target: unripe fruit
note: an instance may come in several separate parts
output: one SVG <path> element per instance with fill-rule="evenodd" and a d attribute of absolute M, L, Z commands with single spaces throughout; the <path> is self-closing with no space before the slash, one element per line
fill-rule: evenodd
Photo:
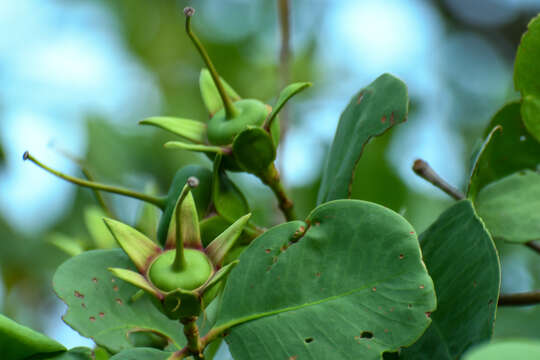
<path fill-rule="evenodd" d="M 170 250 L 165 252 L 156 258 L 150 266 L 148 276 L 153 285 L 162 291 L 167 292 L 177 289 L 190 290 L 194 290 L 200 287 L 210 278 L 213 273 L 213 266 L 210 260 L 203 252 L 193 249 L 184 249 L 184 257 L 186 265 L 183 269 L 179 271 L 174 268 L 174 263 L 176 255 L 176 250 Z"/>
<path fill-rule="evenodd" d="M 227 145 L 233 143 L 234 137 L 249 126 L 262 126 L 269 113 L 268 108 L 263 102 L 255 99 L 245 99 L 233 103 L 237 110 L 237 114 L 234 118 L 227 119 L 225 109 L 222 109 L 213 116 L 208 123 L 208 130 L 207 134 L 209 142 L 214 145 Z"/>

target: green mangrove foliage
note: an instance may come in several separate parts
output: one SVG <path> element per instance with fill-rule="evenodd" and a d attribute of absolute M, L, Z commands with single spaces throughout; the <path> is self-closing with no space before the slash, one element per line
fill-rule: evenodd
<path fill-rule="evenodd" d="M 407 119 L 409 102 L 406 84 L 390 74 L 383 74 L 354 95 L 341 116 L 323 173 L 316 208 L 304 219 L 298 219 L 274 163 L 279 145 L 279 112 L 292 97 L 311 85 L 307 82 L 289 84 L 271 107 L 258 99 L 243 99 L 220 75 L 192 28 L 193 8 L 185 8 L 185 31 L 207 67 L 200 72 L 199 87 L 210 118 L 206 121 L 158 116 L 142 120 L 140 124 L 158 127 L 182 139 L 165 143 L 167 148 L 201 152 L 212 160 L 212 168 L 193 164 L 178 170 L 165 196 L 155 196 L 155 190 L 144 193 L 66 175 L 42 163 L 26 151 L 23 157 L 58 177 L 95 191 L 98 199 L 103 191 L 139 199 L 147 204 L 134 226 L 119 222 L 109 210 L 89 209 L 85 218 L 93 241 L 85 246 L 72 239 L 57 236 L 52 242 L 73 256 L 58 268 L 53 280 L 55 292 L 69 306 L 64 321 L 96 344 L 96 349 L 66 347 L 0 315 L 0 348 L 10 360 L 38 359 L 133 360 L 211 359 L 225 342 L 234 359 L 302 360 L 307 359 L 481 359 L 539 358 L 539 344 L 530 341 L 490 342 L 498 306 L 539 304 L 538 292 L 500 294 L 501 267 L 494 238 L 540 249 L 533 241 L 540 238 L 540 105 L 540 17 L 531 22 L 518 50 L 513 79 L 521 97 L 501 107 L 489 124 L 471 170 L 467 189 L 457 189 L 446 182 L 421 158 L 414 163 L 413 171 L 457 200 L 420 235 L 403 216 L 380 205 L 352 198 L 351 189 L 358 162 L 369 142 Z M 227 176 L 230 171 L 252 173 L 273 190 L 286 222 L 265 230 L 250 220 L 251 211 L 241 189 Z"/>

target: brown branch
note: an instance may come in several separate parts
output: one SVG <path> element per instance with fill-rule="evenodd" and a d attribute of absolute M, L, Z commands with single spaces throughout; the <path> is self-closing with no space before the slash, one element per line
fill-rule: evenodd
<path fill-rule="evenodd" d="M 459 190 L 449 184 L 436 173 L 430 166 L 427 162 L 421 159 L 414 160 L 414 163 L 412 169 L 416 174 L 432 184 L 443 191 L 450 196 L 456 200 L 460 200 L 465 199 L 465 195 Z"/>
<path fill-rule="evenodd" d="M 540 291 L 532 291 L 534 292 L 529 292 L 510 294 L 501 294 L 499 298 L 498 305 L 501 306 L 517 306 L 534 305 L 540 303 Z"/>

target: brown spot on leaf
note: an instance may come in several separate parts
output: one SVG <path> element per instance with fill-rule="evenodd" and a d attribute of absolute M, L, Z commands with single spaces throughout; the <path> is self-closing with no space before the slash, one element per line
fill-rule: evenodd
<path fill-rule="evenodd" d="M 99 315 L 102 319 L 105 315 L 105 313 L 104 312 L 100 312 Z"/>
<path fill-rule="evenodd" d="M 294 355 L 295 356 L 291 356 L 290 355 L 289 360 L 297 360 L 298 356 Z"/>
<path fill-rule="evenodd" d="M 387 333 L 390 331 L 388 329 L 384 329 L 384 332 Z"/>
<path fill-rule="evenodd" d="M 400 254 L 399 257 L 399 259 L 404 259 L 404 254 Z"/>
<path fill-rule="evenodd" d="M 92 277 L 92 282 L 97 283 L 98 281 L 98 280 L 95 276 L 93 279 Z"/>
<path fill-rule="evenodd" d="M 118 291 L 118 286 L 116 285 L 114 285 L 113 288 L 114 291 Z"/>
<path fill-rule="evenodd" d="M 123 305 L 123 303 L 122 299 L 118 298 L 115 299 L 115 300 L 117 304 L 122 305 Z"/>
<path fill-rule="evenodd" d="M 93 316 L 92 316 L 88 318 L 90 319 L 89 320 L 93 322 L 97 319 Z"/>
<path fill-rule="evenodd" d="M 477 287 L 477 282 L 475 281 L 473 281 L 473 287 Z"/>
<path fill-rule="evenodd" d="M 111 282 L 114 283 L 115 281 L 115 279 L 113 278 L 111 278 Z"/>
<path fill-rule="evenodd" d="M 320 271 L 319 273 L 318 271 L 315 275 L 316 277 L 320 277 L 321 275 Z"/>
<path fill-rule="evenodd" d="M 386 116 L 383 115 L 381 119 L 381 123 L 384 123 L 382 124 L 386 123 Z"/>
<path fill-rule="evenodd" d="M 393 125 L 395 121 L 394 118 L 394 112 L 392 112 L 390 118 L 390 123 Z"/>
<path fill-rule="evenodd" d="M 77 298 L 79 298 L 83 299 L 84 297 L 84 295 L 78 291 L 76 290 L 75 289 L 74 294 Z"/>
<path fill-rule="evenodd" d="M 374 292 L 377 290 L 376 287 L 373 287 L 372 290 Z"/>
<path fill-rule="evenodd" d="M 414 231 L 410 231 L 410 234 L 415 234 L 415 232 Z"/>
<path fill-rule="evenodd" d="M 430 318 L 431 314 L 431 312 L 426 312 L 425 315 L 426 313 L 426 317 Z"/>
<path fill-rule="evenodd" d="M 412 304 L 408 304 L 408 308 L 412 308 Z"/>
<path fill-rule="evenodd" d="M 271 251 L 271 249 L 265 249 L 265 251 L 268 255 Z"/>
<path fill-rule="evenodd" d="M 425 287 L 423 284 L 419 286 L 420 289 L 424 289 Z"/>
<path fill-rule="evenodd" d="M 86 304 L 84 303 L 85 302 L 81 303 L 81 306 L 84 308 L 86 308 Z"/>

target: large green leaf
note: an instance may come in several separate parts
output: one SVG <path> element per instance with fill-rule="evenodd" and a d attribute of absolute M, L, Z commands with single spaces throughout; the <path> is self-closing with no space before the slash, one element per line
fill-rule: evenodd
<path fill-rule="evenodd" d="M 507 360 L 512 359 L 527 360 L 540 359 L 540 342 L 528 340 L 506 340 L 483 345 L 473 349 L 465 355 L 464 360 Z"/>
<path fill-rule="evenodd" d="M 534 95 L 540 98 L 540 68 L 539 64 L 540 54 L 540 16 L 538 16 L 530 21 L 527 32 L 523 36 L 519 45 L 514 66 L 514 80 L 515 88 L 522 93 L 523 96 L 528 95 Z"/>
<path fill-rule="evenodd" d="M 540 174 L 536 172 L 528 170 L 524 170 L 504 178 L 485 187 L 478 195 L 476 202 L 476 206 L 479 214 L 485 222 L 492 236 L 514 242 L 527 242 L 533 240 L 540 239 Z"/>
<path fill-rule="evenodd" d="M 401 358 L 418 360 L 425 359 L 451 360 L 459 358 L 469 346 L 488 340 L 492 335 L 500 284 L 500 265 L 495 245 L 469 200 L 463 200 L 456 203 L 442 214 L 420 237 L 420 241 L 425 263 L 435 284 L 438 303 L 438 309 L 431 314 L 432 323 L 422 338 L 411 347 L 403 350 Z"/>
<path fill-rule="evenodd" d="M 170 320 L 156 309 L 147 294 L 134 302 L 130 298 L 139 290 L 124 281 L 114 278 L 107 268 L 112 267 L 125 268 L 135 270 L 129 258 L 119 249 L 89 251 L 68 260 L 59 267 L 54 275 L 53 282 L 54 289 L 58 295 L 68 306 L 68 310 L 62 319 L 83 336 L 92 338 L 97 344 L 106 348 L 113 352 L 117 352 L 127 348 L 133 347 L 128 335 L 134 332 L 146 331 L 159 334 L 169 339 L 175 348 L 179 348 L 184 345 L 183 329 L 181 324 Z"/>
<path fill-rule="evenodd" d="M 485 186 L 490 183 L 511 174 L 524 169 L 536 170 L 540 162 L 540 143 L 535 140 L 526 129 L 522 121 L 520 111 L 521 106 L 519 102 L 512 102 L 507 104 L 497 112 L 486 129 L 484 137 L 488 137 L 492 130 L 499 125 L 502 127 L 502 132 L 493 134 L 492 138 L 488 145 L 483 150 L 478 167 L 480 169 L 477 175 L 476 184 L 476 189 L 480 190 Z"/>
<path fill-rule="evenodd" d="M 47 336 L 22 325 L 0 314 L 0 353 L 2 358 L 13 360 L 25 359 L 29 357 L 37 354 L 61 352 L 67 350 L 64 346 Z"/>
<path fill-rule="evenodd" d="M 434 310 L 436 306 L 433 284 L 422 262 L 417 237 L 411 225 L 399 215 L 388 209 L 372 203 L 356 200 L 339 200 L 321 205 L 310 214 L 305 222 L 295 221 L 272 228 L 256 239 L 240 257 L 240 263 L 231 273 L 224 290 L 216 328 L 234 327 L 225 338 L 235 359 L 380 359 L 384 351 L 396 351 L 399 347 L 412 344 L 424 331 L 431 321 L 425 314 Z"/>
<path fill-rule="evenodd" d="M 350 197 L 351 187 L 353 180 L 354 171 L 367 143 L 372 137 L 380 135 L 396 124 L 406 120 L 408 109 L 408 98 L 406 85 L 400 80 L 389 74 L 383 74 L 353 97 L 341 116 L 323 174 L 322 181 L 318 196 L 318 203 Z"/>

